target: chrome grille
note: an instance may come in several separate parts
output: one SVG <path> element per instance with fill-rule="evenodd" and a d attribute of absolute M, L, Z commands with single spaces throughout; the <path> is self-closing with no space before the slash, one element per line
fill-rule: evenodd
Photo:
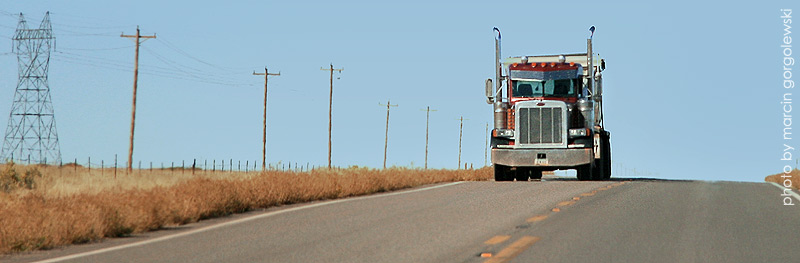
<path fill-rule="evenodd" d="M 563 123 L 562 118 L 563 115 L 561 107 L 536 107 L 532 108 L 519 108 L 517 114 L 519 119 L 518 126 L 519 137 L 518 139 L 520 144 L 563 144 L 562 127 Z"/>

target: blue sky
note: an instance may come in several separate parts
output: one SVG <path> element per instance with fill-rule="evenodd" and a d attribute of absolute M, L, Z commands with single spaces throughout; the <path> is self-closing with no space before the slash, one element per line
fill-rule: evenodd
<path fill-rule="evenodd" d="M 491 108 L 483 96 L 483 81 L 493 76 L 493 26 L 503 30 L 503 56 L 584 52 L 588 26 L 596 25 L 595 51 L 608 61 L 604 77 L 606 124 L 612 135 L 613 159 L 618 176 L 632 176 L 634 167 L 640 176 L 681 179 L 761 181 L 765 175 L 781 172 L 781 66 L 782 8 L 798 8 L 789 1 L 764 1 L 740 4 L 708 4 L 697 1 L 605 3 L 590 1 L 539 3 L 532 1 L 474 2 L 405 1 L 401 3 L 310 1 L 234 1 L 223 5 L 172 1 L 0 1 L 0 124 L 5 131 L 17 78 L 16 55 L 9 54 L 20 11 L 34 27 L 49 10 L 58 46 L 52 56 L 49 75 L 63 160 L 87 161 L 125 159 L 128 147 L 133 59 L 133 40 L 118 37 L 120 33 L 134 34 L 137 24 L 146 35 L 155 33 L 159 37 L 142 43 L 134 162 L 178 163 L 182 160 L 261 160 L 263 78 L 250 75 L 266 66 L 282 75 L 270 79 L 268 126 L 268 163 L 291 162 L 326 165 L 327 149 L 328 73 L 319 69 L 332 63 L 345 71 L 334 76 L 333 165 L 382 167 L 385 111 L 379 104 L 390 100 L 400 106 L 391 109 L 388 166 L 423 166 L 426 105 L 439 111 L 431 113 L 429 167 L 455 169 L 458 159 L 459 116 L 464 116 L 462 161 L 480 166 L 484 163 L 485 124 L 491 121 Z"/>

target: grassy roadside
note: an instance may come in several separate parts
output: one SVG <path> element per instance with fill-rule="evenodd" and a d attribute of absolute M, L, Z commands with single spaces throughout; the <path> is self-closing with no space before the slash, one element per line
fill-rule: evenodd
<path fill-rule="evenodd" d="M 194 175 L 189 171 L 138 171 L 126 176 L 120 170 L 115 180 L 112 170 L 95 170 L 17 165 L 0 165 L 0 253 L 45 249 L 64 245 L 96 241 L 105 237 L 118 237 L 165 227 L 190 223 L 200 220 L 249 210 L 310 201 L 370 194 L 434 183 L 468 180 L 486 180 L 491 178 L 491 170 L 487 168 L 475 170 L 428 170 L 397 168 L 382 170 L 362 168 L 334 169 L 320 169 L 307 172 L 291 172 L 271 171 L 260 173 L 194 171 Z"/>
<path fill-rule="evenodd" d="M 791 187 L 797 189 L 800 187 L 800 170 L 796 169 L 794 169 L 788 174 L 792 177 L 781 178 L 785 175 L 784 173 L 780 173 L 767 176 L 765 179 L 766 182 L 774 182 L 778 184 L 783 185 L 785 180 L 788 179 L 791 181 Z"/>

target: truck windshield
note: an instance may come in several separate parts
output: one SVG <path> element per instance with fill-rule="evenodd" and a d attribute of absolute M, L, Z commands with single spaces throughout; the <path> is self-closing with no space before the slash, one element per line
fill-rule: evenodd
<path fill-rule="evenodd" d="M 576 87 L 578 83 L 578 79 L 560 79 L 558 80 L 545 80 L 541 81 L 525 80 L 514 80 L 513 83 L 512 95 L 515 97 L 572 97 L 576 96 Z"/>

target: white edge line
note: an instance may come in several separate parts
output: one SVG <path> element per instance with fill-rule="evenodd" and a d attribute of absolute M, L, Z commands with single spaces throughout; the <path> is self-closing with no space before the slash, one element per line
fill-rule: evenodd
<path fill-rule="evenodd" d="M 123 249 L 145 245 L 194 234 L 215 229 L 237 224 L 258 219 L 269 217 L 281 214 L 305 209 L 351 201 L 406 194 L 451 186 L 464 183 L 461 181 L 417 189 L 380 194 L 333 200 L 291 208 L 271 212 L 252 216 L 238 219 L 218 224 L 204 227 L 193 230 L 175 234 L 141 241 L 133 243 L 106 248 L 80 253 L 38 261 L 34 262 L 43 263 L 57 262 L 79 258 Z"/>
<path fill-rule="evenodd" d="M 779 188 L 785 192 L 786 189 L 790 190 L 788 192 L 793 196 L 799 201 L 800 201 L 800 194 L 798 194 L 793 191 L 789 188 L 787 188 L 781 185 L 774 182 L 768 182 L 771 184 Z"/>

